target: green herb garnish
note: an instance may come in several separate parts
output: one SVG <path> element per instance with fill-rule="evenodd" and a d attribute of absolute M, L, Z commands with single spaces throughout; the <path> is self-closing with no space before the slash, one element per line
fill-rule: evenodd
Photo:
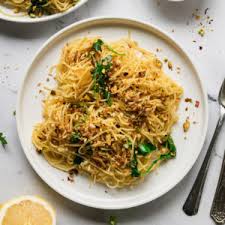
<path fill-rule="evenodd" d="M 155 147 L 152 143 L 148 142 L 150 143 L 145 143 L 139 144 L 138 149 L 138 153 L 141 155 L 145 156 L 152 152 L 153 151 L 155 151 L 157 149 L 156 146 Z"/>
<path fill-rule="evenodd" d="M 94 43 L 92 47 L 96 52 L 101 51 L 102 51 L 102 45 L 105 43 L 100 39 L 99 39 L 95 42 Z"/>
<path fill-rule="evenodd" d="M 134 152 L 134 153 L 132 161 L 130 162 L 131 174 L 132 177 L 139 177 L 140 176 L 140 172 L 138 170 L 138 164 L 137 157 L 135 151 Z"/>
<path fill-rule="evenodd" d="M 79 142 L 80 140 L 80 134 L 76 132 L 72 133 L 72 134 L 70 138 L 70 143 L 75 144 Z"/>
<path fill-rule="evenodd" d="M 109 220 L 109 224 L 112 225 L 116 225 L 117 224 L 117 220 L 115 216 L 110 216 Z"/>
<path fill-rule="evenodd" d="M 86 151 L 87 155 L 92 156 L 93 155 L 93 151 L 92 147 L 90 143 L 89 142 L 86 146 Z"/>
<path fill-rule="evenodd" d="M 168 153 L 162 154 L 155 160 L 152 163 L 146 171 L 145 173 L 141 174 L 141 176 L 145 176 L 146 175 L 150 172 L 151 172 L 152 169 L 154 165 L 160 161 L 168 160 L 175 157 L 176 155 L 176 147 L 173 140 L 171 136 L 169 136 L 165 142 L 164 141 L 163 146 L 167 148 L 169 151 Z"/>
<path fill-rule="evenodd" d="M 48 5 L 48 0 L 31 0 L 31 5 L 28 9 L 28 15 L 33 18 L 35 18 L 37 16 L 41 15 L 45 12 L 46 12 L 48 11 L 44 8 Z"/>
<path fill-rule="evenodd" d="M 79 165 L 85 160 L 83 158 L 77 155 L 76 155 L 74 159 L 74 163 L 75 165 Z"/>
<path fill-rule="evenodd" d="M 168 136 L 167 140 L 163 143 L 163 146 L 169 149 L 170 151 L 175 152 L 176 152 L 176 147 L 173 140 L 171 136 Z"/>
<path fill-rule="evenodd" d="M 6 137 L 3 135 L 4 134 L 0 132 L 0 142 L 2 145 L 4 149 L 5 147 L 5 146 L 7 143 Z"/>
<path fill-rule="evenodd" d="M 96 52 L 101 51 L 102 51 L 102 47 L 104 44 L 104 42 L 100 39 L 99 39 L 95 42 L 94 43 L 92 47 Z M 105 45 L 108 49 L 108 50 L 117 55 L 124 56 L 122 55 L 126 55 L 124 53 L 120 53 L 115 50 L 110 46 L 109 45 Z"/>
<path fill-rule="evenodd" d="M 92 77 L 94 81 L 93 89 L 96 93 L 100 93 L 109 105 L 111 105 L 111 93 L 109 92 L 109 88 L 107 87 L 107 83 L 109 79 L 108 74 L 112 66 L 112 56 L 110 55 L 106 57 L 99 62 L 97 62 L 95 67 L 93 71 L 92 72 Z"/>
<path fill-rule="evenodd" d="M 126 54 L 124 53 L 120 53 L 113 49 L 111 46 L 107 45 L 105 46 L 109 49 L 108 50 L 115 54 L 120 56 L 124 56 Z"/>

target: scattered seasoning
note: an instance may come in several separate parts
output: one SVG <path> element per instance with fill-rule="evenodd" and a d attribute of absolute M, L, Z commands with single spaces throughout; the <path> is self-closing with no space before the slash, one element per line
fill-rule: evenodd
<path fill-rule="evenodd" d="M 51 90 L 50 93 L 50 95 L 56 95 L 56 91 L 55 90 Z"/>
<path fill-rule="evenodd" d="M 210 8 L 206 8 L 204 12 L 205 16 L 206 15 L 209 9 Z"/>
<path fill-rule="evenodd" d="M 74 182 L 74 179 L 69 176 L 67 178 L 68 181 L 73 182 Z"/>
<path fill-rule="evenodd" d="M 173 28 L 171 32 L 174 33 L 175 31 Z"/>
<path fill-rule="evenodd" d="M 211 19 L 210 19 L 208 23 L 211 25 L 211 23 L 215 20 Z M 213 30 L 214 29 L 210 30 L 213 31 Z"/>
<path fill-rule="evenodd" d="M 199 50 L 202 50 L 204 48 L 201 46 L 199 46 Z"/>
<path fill-rule="evenodd" d="M 177 74 L 180 74 L 181 70 L 181 68 L 177 66 L 176 69 Z"/>
<path fill-rule="evenodd" d="M 185 111 L 188 111 L 188 107 L 187 108 L 186 106 Z"/>
<path fill-rule="evenodd" d="M 198 108 L 200 104 L 200 102 L 199 101 L 195 101 L 195 107 Z"/>
<path fill-rule="evenodd" d="M 189 118 L 187 118 L 183 125 L 183 129 L 185 133 L 188 132 L 188 131 L 190 127 L 190 123 Z"/>
<path fill-rule="evenodd" d="M 74 168 L 75 169 L 71 169 L 69 172 L 69 176 L 68 174 L 67 180 L 71 182 L 74 182 L 74 176 L 77 175 L 78 175 L 78 170 Z"/>
<path fill-rule="evenodd" d="M 157 66 L 160 70 L 161 69 L 163 65 L 161 61 L 158 59 L 156 59 L 155 62 L 156 68 Z"/>
<path fill-rule="evenodd" d="M 173 65 L 171 61 L 168 61 L 168 68 L 171 70 L 173 70 Z"/>
<path fill-rule="evenodd" d="M 204 37 L 208 31 L 213 31 L 210 26 L 211 26 L 212 22 L 214 21 L 208 13 L 209 12 L 209 8 L 207 8 L 204 10 L 195 9 L 193 13 L 192 12 L 192 16 L 191 23 L 196 26 L 190 31 L 193 33 L 197 33 L 200 37 Z M 198 46 L 196 46 L 200 49 L 198 50 L 202 50 L 202 47 Z M 196 41 L 192 41 L 195 43 L 196 43 Z M 189 23 L 188 21 L 187 26 Z M 200 41 L 199 39 L 196 40 Z"/>
<path fill-rule="evenodd" d="M 109 225 L 117 225 L 117 220 L 115 216 L 110 216 L 109 221 Z"/>
<path fill-rule="evenodd" d="M 205 30 L 202 28 L 198 30 L 198 33 L 202 38 L 205 34 Z"/>
<path fill-rule="evenodd" d="M 168 61 L 168 59 L 166 58 L 164 58 L 164 62 L 167 63 Z"/>
<path fill-rule="evenodd" d="M 162 49 L 156 48 L 156 52 L 162 52 Z"/>
<path fill-rule="evenodd" d="M 185 98 L 185 102 L 192 103 L 192 99 L 190 98 Z"/>
<path fill-rule="evenodd" d="M 0 132 L 0 142 L 4 149 L 5 147 L 5 145 L 8 144 L 5 136 L 4 136 L 2 132 Z"/>
<path fill-rule="evenodd" d="M 48 78 L 45 80 L 48 82 L 51 80 Z"/>
<path fill-rule="evenodd" d="M 198 15 L 195 15 L 195 19 L 198 20 L 202 17 Z"/>
<path fill-rule="evenodd" d="M 70 177 L 71 176 L 78 175 L 78 171 L 75 167 L 73 170 L 72 168 L 69 172 Z"/>
<path fill-rule="evenodd" d="M 16 110 L 13 111 L 13 116 L 16 116 Z"/>

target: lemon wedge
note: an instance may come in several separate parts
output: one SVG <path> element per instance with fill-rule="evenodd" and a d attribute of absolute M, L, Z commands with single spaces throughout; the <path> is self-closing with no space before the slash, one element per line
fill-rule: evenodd
<path fill-rule="evenodd" d="M 23 196 L 11 200 L 0 206 L 0 225 L 56 225 L 56 217 L 55 212 L 49 203 L 48 203 L 43 199 L 39 197 L 35 196 Z"/>

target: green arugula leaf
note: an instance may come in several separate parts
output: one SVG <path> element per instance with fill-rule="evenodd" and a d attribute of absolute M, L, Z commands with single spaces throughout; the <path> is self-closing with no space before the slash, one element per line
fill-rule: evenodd
<path fill-rule="evenodd" d="M 105 90 L 103 92 L 103 97 L 106 101 L 109 106 L 113 105 L 112 104 L 111 93 L 109 91 Z"/>
<path fill-rule="evenodd" d="M 74 159 L 74 163 L 75 165 L 79 165 L 85 160 L 83 158 L 77 155 L 76 155 Z"/>
<path fill-rule="evenodd" d="M 92 72 L 92 79 L 94 80 L 93 89 L 96 93 L 100 93 L 109 105 L 111 105 L 111 94 L 108 89 L 107 85 L 108 79 L 109 81 L 108 73 L 110 70 L 112 66 L 112 56 L 110 55 L 106 57 L 99 62 L 97 62 L 95 67 L 93 71 Z"/>
<path fill-rule="evenodd" d="M 93 155 L 93 151 L 92 147 L 90 143 L 89 143 L 85 146 L 87 155 L 92 156 Z"/>
<path fill-rule="evenodd" d="M 28 14 L 31 18 L 35 18 L 37 16 L 35 15 L 44 14 L 42 13 L 47 12 L 46 7 L 46 5 L 47 7 L 49 3 L 48 0 L 31 0 L 31 2 L 30 0 L 31 4 L 29 8 L 28 9 Z"/>
<path fill-rule="evenodd" d="M 138 170 L 138 164 L 137 157 L 135 151 L 134 152 L 134 153 L 132 161 L 130 162 L 131 174 L 132 177 L 139 177 L 140 176 L 140 172 Z"/>
<path fill-rule="evenodd" d="M 115 54 L 120 56 L 124 56 L 126 54 L 124 53 L 120 53 L 114 50 L 111 46 L 107 45 L 105 46 L 109 49 L 108 50 Z"/>
<path fill-rule="evenodd" d="M 110 216 L 109 221 L 109 225 L 117 225 L 117 220 L 115 216 Z"/>
<path fill-rule="evenodd" d="M 2 145 L 4 149 L 5 147 L 5 145 L 8 144 L 6 138 L 3 134 L 3 133 L 0 132 L 0 142 Z"/>
<path fill-rule="evenodd" d="M 146 171 L 142 174 L 140 175 L 143 176 L 144 176 L 150 173 L 154 165 L 160 161 L 168 160 L 174 158 L 176 155 L 176 147 L 173 140 L 171 136 L 168 136 L 167 140 L 163 143 L 163 146 L 167 148 L 169 151 L 168 153 L 162 154 L 155 160 L 152 163 Z"/>
<path fill-rule="evenodd" d="M 168 136 L 167 140 L 163 143 L 163 146 L 169 149 L 170 151 L 175 152 L 176 152 L 176 147 L 173 140 L 171 136 Z"/>
<path fill-rule="evenodd" d="M 152 143 L 148 142 L 150 143 L 143 143 L 139 144 L 138 149 L 138 153 L 141 155 L 145 156 L 154 151 L 157 149 L 156 146 L 155 147 Z"/>
<path fill-rule="evenodd" d="M 75 144 L 79 142 L 80 140 L 80 134 L 78 132 L 74 132 L 74 134 L 73 132 L 70 138 L 70 142 L 73 144 Z"/>
<path fill-rule="evenodd" d="M 100 39 L 98 39 L 93 45 L 92 47 L 96 52 L 101 51 L 102 51 L 102 45 L 105 43 Z"/>

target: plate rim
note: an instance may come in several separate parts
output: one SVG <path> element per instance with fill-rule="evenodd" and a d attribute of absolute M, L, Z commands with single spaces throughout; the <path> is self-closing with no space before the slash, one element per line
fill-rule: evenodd
<path fill-rule="evenodd" d="M 74 23 L 64 28 L 56 33 L 43 43 L 41 47 L 37 50 L 32 59 L 31 63 L 28 68 L 22 82 L 18 93 L 16 109 L 17 113 L 16 119 L 18 135 L 22 146 L 23 151 L 27 159 L 34 170 L 45 183 L 55 191 L 64 197 L 75 202 L 89 207 L 101 209 L 111 210 L 126 209 L 134 207 L 145 204 L 154 200 L 162 196 L 171 190 L 183 180 L 190 171 L 196 162 L 202 150 L 206 136 L 208 128 L 208 102 L 206 89 L 203 82 L 199 72 L 198 68 L 192 60 L 189 54 L 175 38 L 170 36 L 167 32 L 157 26 L 145 21 L 141 20 L 124 17 L 110 17 L 105 16 L 101 17 L 94 17 L 82 20 Z M 53 184 L 55 183 L 50 181 L 42 174 L 38 170 L 37 165 L 33 161 L 31 157 L 28 153 L 28 148 L 23 141 L 21 125 L 20 120 L 21 115 L 20 106 L 22 101 L 23 93 L 23 87 L 25 86 L 25 82 L 33 65 L 35 61 L 42 52 L 46 47 L 48 45 L 62 34 L 72 29 L 77 26 L 87 24 L 87 26 L 89 22 L 99 22 L 112 22 L 120 21 L 124 23 L 134 23 L 135 28 L 138 25 L 146 26 L 157 32 L 172 43 L 184 55 L 189 62 L 193 68 L 195 72 L 201 88 L 204 102 L 204 107 L 203 112 L 205 115 L 204 128 L 203 128 L 198 152 L 195 157 L 193 161 L 187 166 L 185 171 L 173 183 L 163 190 L 160 190 L 157 195 L 149 198 L 138 200 L 131 202 L 122 204 L 122 202 L 116 206 L 106 205 L 101 205 L 101 203 L 96 204 L 91 202 L 88 202 L 83 199 L 78 198 L 71 196 L 64 192 L 60 189 L 61 185 L 57 186 Z"/>
<path fill-rule="evenodd" d="M 48 16 L 37 18 L 30 18 L 26 16 L 22 17 L 24 19 L 17 20 L 16 18 L 18 17 L 14 16 L 10 16 L 4 15 L 2 12 L 1 13 L 2 9 L 0 9 L 0 20 L 17 23 L 20 24 L 27 24 L 40 23 L 49 21 L 57 19 L 67 15 L 71 13 L 76 11 L 77 10 L 82 6 L 88 2 L 88 0 L 80 0 L 77 4 L 64 12 L 60 13 L 53 14 Z"/>

